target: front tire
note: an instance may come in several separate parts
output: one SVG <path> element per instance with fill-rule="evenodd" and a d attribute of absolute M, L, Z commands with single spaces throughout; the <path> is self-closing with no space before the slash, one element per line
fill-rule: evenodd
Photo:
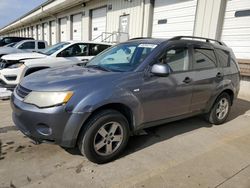
<path fill-rule="evenodd" d="M 206 115 L 206 119 L 212 124 L 218 125 L 224 123 L 226 120 L 228 116 L 232 105 L 230 96 L 226 93 L 222 93 L 216 100 L 212 108 L 208 114 Z"/>
<path fill-rule="evenodd" d="M 81 134 L 78 141 L 78 145 L 80 152 L 88 158 L 92 162 L 100 164 L 105 163 L 111 161 L 115 159 L 119 156 L 126 146 L 129 138 L 129 125 L 127 120 L 120 112 L 113 110 L 104 110 L 92 116 L 86 125 L 86 127 Z"/>

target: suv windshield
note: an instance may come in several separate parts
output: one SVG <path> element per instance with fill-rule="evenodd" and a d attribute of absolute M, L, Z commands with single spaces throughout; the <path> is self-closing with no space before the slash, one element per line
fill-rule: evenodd
<path fill-rule="evenodd" d="M 14 47 L 15 48 L 17 44 L 17 42 L 15 42 L 5 45 L 5 47 Z"/>
<path fill-rule="evenodd" d="M 88 67 L 102 67 L 103 69 L 107 69 L 111 71 L 115 71 L 124 72 L 132 71 L 142 63 L 145 58 L 150 54 L 157 45 L 155 44 L 142 44 L 129 43 L 125 44 L 120 44 L 111 48 L 110 48 L 94 58 L 85 66 Z"/>
<path fill-rule="evenodd" d="M 58 43 L 46 49 L 41 51 L 41 53 L 49 56 L 50 55 L 61 49 L 66 46 L 70 44 L 71 43 L 65 42 L 60 42 L 62 43 Z"/>

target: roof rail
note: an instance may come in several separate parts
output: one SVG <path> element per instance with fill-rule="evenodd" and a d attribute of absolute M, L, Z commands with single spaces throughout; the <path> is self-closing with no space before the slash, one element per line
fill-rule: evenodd
<path fill-rule="evenodd" d="M 213 39 L 201 37 L 191 36 L 178 36 L 174 37 L 168 40 L 181 40 L 182 38 L 186 38 L 195 39 L 204 40 L 209 43 L 211 43 L 211 41 L 216 42 L 220 45 L 225 46 L 227 45 L 224 43 L 224 42 Z"/>
<path fill-rule="evenodd" d="M 152 37 L 135 37 L 137 38 L 132 38 L 128 40 L 132 40 L 145 39 L 152 39 Z"/>

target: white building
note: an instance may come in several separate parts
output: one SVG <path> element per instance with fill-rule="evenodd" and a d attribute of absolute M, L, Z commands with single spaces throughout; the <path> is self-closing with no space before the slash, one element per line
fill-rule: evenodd
<path fill-rule="evenodd" d="M 190 35 L 206 37 L 218 39 L 224 41 L 228 46 L 232 47 L 238 59 L 250 59 L 250 0 L 48 0 L 48 1 L 0 30 L 0 35 L 35 37 L 35 39 L 44 39 L 50 44 L 54 44 L 60 41 L 71 40 L 98 40 L 111 39 L 115 40 L 123 37 L 127 38 L 125 33 L 128 33 L 129 38 L 142 37 L 169 38 L 178 35 Z M 125 32 L 120 36 L 108 34 L 115 32 Z"/>

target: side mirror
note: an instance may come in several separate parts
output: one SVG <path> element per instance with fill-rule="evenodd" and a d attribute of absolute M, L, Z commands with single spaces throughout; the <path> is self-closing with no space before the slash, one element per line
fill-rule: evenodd
<path fill-rule="evenodd" d="M 60 57 L 69 57 L 69 52 L 67 51 L 63 51 L 60 53 Z"/>
<path fill-rule="evenodd" d="M 164 64 L 155 64 L 152 66 L 151 73 L 157 76 L 165 77 L 169 75 L 171 71 L 168 65 Z"/>

